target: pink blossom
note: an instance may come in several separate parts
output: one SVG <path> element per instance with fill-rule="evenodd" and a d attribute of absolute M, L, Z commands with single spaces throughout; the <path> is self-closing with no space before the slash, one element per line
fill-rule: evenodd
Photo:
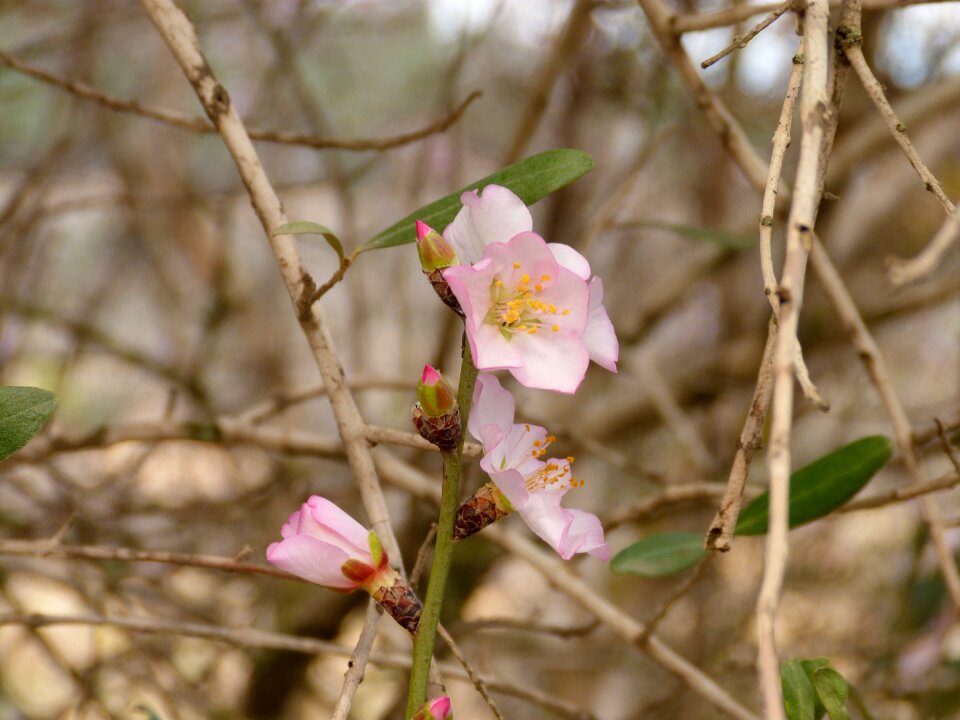
<path fill-rule="evenodd" d="M 445 695 L 429 701 L 420 707 L 410 720 L 447 720 L 452 718 L 451 706 L 451 702 L 448 696 Z"/>
<path fill-rule="evenodd" d="M 604 560 L 609 559 L 610 553 L 599 519 L 591 513 L 562 507 L 561 500 L 569 489 L 583 485 L 583 481 L 573 477 L 571 469 L 573 458 L 541 460 L 548 447 L 555 439 L 543 427 L 527 424 L 513 424 L 515 403 L 511 394 L 502 387 L 495 376 L 482 372 L 478 377 L 468 429 L 483 445 L 484 453 L 481 464 L 499 490 L 535 533 L 556 550 L 565 560 L 577 553 L 587 553 Z"/>
<path fill-rule="evenodd" d="M 312 582 L 335 589 L 349 592 L 360 586 L 371 592 L 384 583 L 393 584 L 395 572 L 389 567 L 387 557 L 374 533 L 366 529 L 332 502 L 319 496 L 311 496 L 289 519 L 281 529 L 282 541 L 270 545 L 266 552 L 267 560 L 272 564 Z"/>
<path fill-rule="evenodd" d="M 463 208 L 443 234 L 464 264 L 441 271 L 464 311 L 467 333 L 476 366 L 482 370 L 507 369 L 525 386 L 571 393 L 578 389 L 591 359 L 615 372 L 619 349 L 614 331 L 602 303 L 602 285 L 597 277 L 590 281 L 590 263 L 572 247 L 548 243 L 531 231 L 532 219 L 523 201 L 506 188 L 490 184 L 479 194 L 475 191 L 462 194 Z"/>

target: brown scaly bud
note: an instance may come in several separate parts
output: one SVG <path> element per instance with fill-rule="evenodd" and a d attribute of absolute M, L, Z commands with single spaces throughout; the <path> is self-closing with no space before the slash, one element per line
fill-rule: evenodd
<path fill-rule="evenodd" d="M 386 612 L 402 627 L 412 634 L 417 632 L 422 611 L 422 603 L 413 591 L 397 576 L 393 584 L 388 586 L 381 586 L 371 593 L 374 600 L 383 607 Z"/>
<path fill-rule="evenodd" d="M 455 450 L 459 443 L 461 430 L 460 423 L 460 416 L 453 387 L 432 366 L 426 365 L 417 388 L 418 402 L 412 407 L 412 420 L 420 435 L 443 450 Z"/>
<path fill-rule="evenodd" d="M 447 243 L 441 235 L 421 221 L 416 220 L 417 245 L 418 253 L 423 271 L 427 276 L 436 293 L 445 304 L 463 317 L 464 315 L 459 303 L 442 274 L 443 269 L 459 264 L 459 260 L 452 246 Z"/>
<path fill-rule="evenodd" d="M 488 482 L 476 491 L 473 496 L 464 502 L 457 511 L 454 528 L 454 540 L 458 541 L 471 536 L 491 524 L 512 513 L 514 508 L 493 482 Z"/>

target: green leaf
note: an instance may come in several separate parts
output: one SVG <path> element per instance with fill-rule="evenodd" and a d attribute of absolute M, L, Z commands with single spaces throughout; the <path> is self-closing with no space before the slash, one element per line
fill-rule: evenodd
<path fill-rule="evenodd" d="M 816 720 L 815 707 L 815 701 L 816 697 L 814 688 L 800 661 L 794 659 L 781 664 L 781 682 L 785 712 L 788 720 Z"/>
<path fill-rule="evenodd" d="M 522 199 L 528 206 L 579 178 L 593 167 L 593 159 L 582 151 L 571 149 L 553 149 L 538 154 L 507 167 L 415 211 L 360 246 L 355 253 L 412 243 L 416 240 L 415 221 L 419 219 L 440 233 L 452 221 L 461 208 L 460 196 L 464 192 L 495 184 L 507 187 Z"/>
<path fill-rule="evenodd" d="M 813 688 L 813 676 L 816 671 L 822 668 L 830 667 L 830 659 L 823 657 L 811 658 L 801 660 L 800 662 Z M 826 711 L 821 699 L 815 695 L 814 715 L 818 720 L 823 717 Z"/>
<path fill-rule="evenodd" d="M 317 234 L 322 235 L 332 249 L 337 253 L 339 259 L 343 260 L 344 255 L 342 244 L 338 237 L 330 229 L 323 225 L 309 221 L 297 221 L 282 225 L 274 229 L 271 234 L 275 236 L 286 234 L 292 235 L 311 234 Z"/>
<path fill-rule="evenodd" d="M 4 459 L 24 446 L 45 424 L 57 405 L 57 398 L 49 391 L 32 387 L 1 387 L 0 392 L 0 460 Z"/>
<path fill-rule="evenodd" d="M 877 472 L 887 464 L 893 452 L 892 442 L 885 436 L 868 436 L 839 448 L 791 474 L 789 527 L 793 528 L 827 515 L 843 505 L 861 490 Z M 769 495 L 766 491 L 750 503 L 741 514 L 735 530 L 737 535 L 764 535 L 768 529 Z"/>
<path fill-rule="evenodd" d="M 698 534 L 679 532 L 660 534 L 649 536 L 623 549 L 614 556 L 610 563 L 611 569 L 618 574 L 630 574 L 645 577 L 660 577 L 675 573 L 695 565 L 708 554 L 703 545 L 703 537 Z"/>
<path fill-rule="evenodd" d="M 651 228 L 665 230 L 693 240 L 710 242 L 728 250 L 741 250 L 750 248 L 756 245 L 756 239 L 752 236 L 741 235 L 705 227 L 670 223 L 652 220 L 641 220 L 616 226 L 620 228 Z"/>
<path fill-rule="evenodd" d="M 845 707 L 849 691 L 848 684 L 841 674 L 830 667 L 821 667 L 813 672 L 812 683 L 817 695 L 822 703 L 830 720 L 851 720 L 850 716 Z"/>

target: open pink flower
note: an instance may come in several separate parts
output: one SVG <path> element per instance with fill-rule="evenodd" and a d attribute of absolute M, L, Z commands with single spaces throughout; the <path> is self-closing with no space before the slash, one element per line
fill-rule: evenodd
<path fill-rule="evenodd" d="M 577 553 L 587 553 L 604 560 L 609 559 L 610 553 L 599 519 L 591 513 L 562 507 L 561 500 L 567 491 L 584 483 L 571 475 L 572 458 L 542 460 L 550 443 L 556 439 L 539 426 L 513 423 L 515 403 L 511 394 L 503 388 L 495 376 L 482 372 L 478 378 L 474 398 L 474 408 L 469 419 L 469 431 L 483 444 L 484 452 L 481 465 L 499 490 L 535 533 L 555 549 L 565 560 Z"/>
<path fill-rule="evenodd" d="M 388 559 L 375 534 L 364 527 L 333 503 L 319 496 L 311 496 L 289 519 L 281 528 L 282 541 L 269 545 L 266 554 L 267 560 L 272 564 L 312 582 L 346 592 L 362 587 L 372 592 L 371 587 L 376 587 L 378 577 L 388 575 L 392 584 L 394 571 L 388 566 Z"/>
<path fill-rule="evenodd" d="M 451 702 L 449 697 L 445 695 L 428 702 L 421 706 L 410 720 L 448 720 L 452 718 Z"/>
<path fill-rule="evenodd" d="M 581 383 L 590 359 L 615 373 L 619 350 L 615 333 L 602 303 L 602 284 L 598 278 L 591 279 L 589 262 L 578 252 L 565 244 L 549 244 L 532 231 L 532 217 L 521 199 L 504 187 L 489 184 L 478 194 L 475 190 L 461 195 L 463 207 L 443 235 L 464 264 L 441 271 L 465 313 L 466 330 L 477 367 L 484 370 L 507 369 L 525 386 L 573 393 Z"/>

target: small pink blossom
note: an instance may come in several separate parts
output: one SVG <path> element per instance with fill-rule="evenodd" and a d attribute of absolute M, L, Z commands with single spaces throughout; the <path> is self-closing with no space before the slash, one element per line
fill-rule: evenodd
<path fill-rule="evenodd" d="M 592 278 L 588 261 L 573 248 L 558 243 L 548 244 L 532 230 L 532 217 L 521 199 L 506 188 L 490 184 L 480 193 L 473 191 L 462 194 L 463 208 L 444 232 L 444 237 L 464 264 L 441 271 L 465 313 L 466 330 L 476 365 L 481 370 L 507 369 L 525 386 L 571 393 L 577 389 L 591 359 L 615 373 L 620 347 L 602 302 L 603 293 L 601 280 Z"/>
<path fill-rule="evenodd" d="M 451 702 L 448 696 L 445 695 L 429 701 L 420 707 L 410 720 L 452 720 L 452 711 Z"/>
<path fill-rule="evenodd" d="M 307 580 L 334 589 L 348 592 L 360 587 L 372 592 L 383 584 L 392 584 L 396 573 L 389 567 L 387 555 L 381 548 L 377 537 L 329 500 L 318 496 L 311 496 L 289 519 L 281 528 L 282 541 L 270 544 L 266 552 L 267 560 L 272 564 Z"/>
<path fill-rule="evenodd" d="M 561 507 L 561 500 L 569 489 L 583 485 L 583 481 L 573 477 L 571 469 L 573 458 L 541 460 L 549 445 L 556 439 L 539 426 L 513 423 L 515 405 L 512 395 L 502 387 L 495 376 L 482 372 L 478 377 L 468 429 L 483 445 L 484 455 L 480 464 L 501 492 L 534 532 L 566 559 L 577 553 L 586 553 L 604 560 L 609 559 L 611 552 L 605 541 L 602 527 L 596 515 L 580 510 Z"/>

